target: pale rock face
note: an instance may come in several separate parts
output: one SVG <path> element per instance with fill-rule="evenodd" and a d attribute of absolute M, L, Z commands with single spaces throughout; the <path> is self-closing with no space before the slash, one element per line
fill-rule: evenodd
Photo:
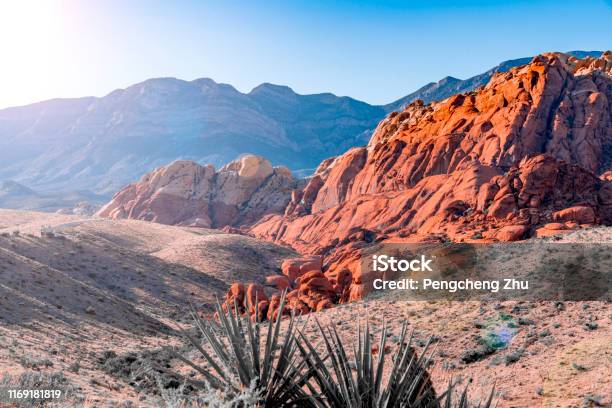
<path fill-rule="evenodd" d="M 159 168 L 143 177 L 139 183 L 129 185 L 115 195 L 113 199 L 98 212 L 99 216 L 120 219 L 126 218 L 152 221 L 167 224 L 209 227 L 239 226 L 245 223 L 252 223 L 265 214 L 282 212 L 289 201 L 291 192 L 296 183 L 288 169 L 280 167 L 274 169 L 266 159 L 257 156 L 247 155 L 216 171 L 212 165 L 202 166 L 190 161 L 176 161 L 167 166 Z"/>
<path fill-rule="evenodd" d="M 200 166 L 194 166 L 192 161 L 175 161 L 168 166 L 163 168 L 158 172 L 154 172 L 144 177 L 140 183 L 148 183 L 151 189 L 158 194 L 165 194 L 180 197 L 186 199 L 206 199 L 211 186 L 211 181 L 215 173 L 215 169 L 212 165 Z"/>
<path fill-rule="evenodd" d="M 250 196 L 258 189 L 263 181 L 272 175 L 274 171 L 270 163 L 265 159 L 257 156 L 247 155 L 221 168 L 217 177 L 217 193 L 215 196 L 215 201 L 230 205 L 238 205 L 247 201 Z"/>

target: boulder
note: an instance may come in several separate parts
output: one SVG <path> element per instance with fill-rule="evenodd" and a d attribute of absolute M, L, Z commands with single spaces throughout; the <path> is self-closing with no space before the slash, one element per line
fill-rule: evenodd
<path fill-rule="evenodd" d="M 254 283 L 250 283 L 247 288 L 245 299 L 245 305 L 250 315 L 253 315 L 257 304 L 262 301 L 268 301 L 268 298 L 262 285 Z"/>
<path fill-rule="evenodd" d="M 281 266 L 282 273 L 289 278 L 290 281 L 295 281 L 301 276 L 309 272 L 315 271 L 316 272 L 321 272 L 322 266 L 322 256 L 311 255 L 309 256 L 284 260 Z"/>
<path fill-rule="evenodd" d="M 246 291 L 245 286 L 241 283 L 233 283 L 228 291 L 226 295 L 225 301 L 223 305 L 225 309 L 230 308 L 232 309 L 236 306 L 240 314 L 245 313 L 245 303 Z"/>
<path fill-rule="evenodd" d="M 553 213 L 552 217 L 554 221 L 559 222 L 567 222 L 571 221 L 580 224 L 593 224 L 595 221 L 595 213 L 591 207 L 583 206 L 573 206 L 557 212 Z"/>
<path fill-rule="evenodd" d="M 569 228 L 565 225 L 566 224 L 561 223 L 546 223 L 543 228 L 547 230 L 565 230 Z"/>

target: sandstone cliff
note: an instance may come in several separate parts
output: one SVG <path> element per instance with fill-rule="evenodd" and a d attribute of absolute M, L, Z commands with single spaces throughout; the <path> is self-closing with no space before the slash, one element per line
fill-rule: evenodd
<path fill-rule="evenodd" d="M 337 299 L 360 298 L 365 284 L 358 278 L 358 250 L 376 242 L 391 240 L 510 241 L 549 234 L 595 224 L 612 224 L 612 183 L 607 175 L 612 168 L 612 53 L 608 52 L 599 57 L 579 59 L 563 54 L 547 54 L 536 57 L 528 64 L 494 76 L 486 86 L 470 93 L 458 94 L 440 102 L 426 105 L 419 101 L 411 104 L 402 112 L 394 112 L 380 123 L 367 146 L 350 150 L 342 156 L 324 161 L 304 188 L 294 192 L 284 215 L 268 216 L 251 229 L 255 236 L 290 245 L 302 253 L 324 255 L 324 273 L 334 286 Z"/>
<path fill-rule="evenodd" d="M 209 227 L 237 226 L 251 224 L 267 214 L 274 213 L 282 213 L 290 199 L 290 193 L 297 185 L 289 170 L 283 167 L 274 167 L 266 160 L 257 156 L 247 155 L 217 170 L 211 165 L 202 166 L 192 161 L 176 161 L 167 166 L 159 168 L 143 177 L 138 183 L 129 185 L 116 194 L 111 201 L 98 212 L 99 216 L 117 219 L 129 218 L 156 222 L 164 224 Z"/>

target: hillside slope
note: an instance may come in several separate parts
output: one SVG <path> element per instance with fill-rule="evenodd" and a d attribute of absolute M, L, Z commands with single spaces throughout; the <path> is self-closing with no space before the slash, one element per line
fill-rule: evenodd
<path fill-rule="evenodd" d="M 221 295 L 235 279 L 262 283 L 265 275 L 276 273 L 281 259 L 295 254 L 288 249 L 240 235 L 225 234 L 212 230 L 184 228 L 139 221 L 119 221 L 92 219 L 64 215 L 5 210 L 0 210 L 0 369 L 3 374 L 16 374 L 26 371 L 61 372 L 92 401 L 107 401 L 100 406 L 116 407 L 131 401 L 139 406 L 159 406 L 149 388 L 146 393 L 131 380 L 130 386 L 109 375 L 107 366 L 101 365 L 100 359 L 108 356 L 180 344 L 178 324 L 192 323 L 188 312 L 193 305 L 205 315 L 211 311 L 217 295 Z M 43 225 L 51 226 L 54 235 L 39 236 Z"/>

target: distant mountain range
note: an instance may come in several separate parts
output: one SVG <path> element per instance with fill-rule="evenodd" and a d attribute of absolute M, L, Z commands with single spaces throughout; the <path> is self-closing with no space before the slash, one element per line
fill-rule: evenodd
<path fill-rule="evenodd" d="M 171 78 L 151 79 L 99 98 L 56 99 L 19 107 L 0 110 L 0 180 L 10 179 L 42 192 L 88 190 L 108 197 L 126 184 L 138 180 L 143 174 L 177 159 L 187 159 L 220 166 L 245 153 L 252 153 L 266 157 L 275 165 L 285 165 L 299 176 L 307 175 L 325 158 L 343 153 L 350 147 L 366 144 L 375 126 L 388 112 L 399 109 L 415 99 L 422 99 L 426 102 L 445 98 L 455 93 L 469 91 L 485 84 L 494 72 L 503 71 L 528 62 L 530 57 L 505 62 L 480 75 L 464 80 L 448 77 L 436 83 L 430 83 L 417 91 L 388 105 L 376 106 L 347 97 L 339 97 L 332 94 L 298 95 L 289 87 L 264 83 L 248 93 L 241 93 L 230 85 L 217 83 L 207 78 L 188 81 Z M 601 53 L 578 51 L 576 55 L 597 55 Z"/>
<path fill-rule="evenodd" d="M 42 193 L 11 180 L 0 181 L 0 208 L 11 209 L 43 211 L 48 212 L 60 212 L 68 214 L 79 213 L 83 216 L 87 211 L 88 215 L 93 214 L 105 201 L 105 197 L 86 191 L 76 191 L 48 192 Z"/>
<path fill-rule="evenodd" d="M 417 99 L 421 99 L 426 103 L 444 99 L 454 94 L 472 91 L 488 83 L 493 74 L 500 72 L 506 72 L 515 67 L 529 63 L 533 57 L 527 57 L 505 61 L 483 73 L 464 80 L 448 76 L 435 83 L 429 83 L 416 91 L 385 106 L 386 111 L 402 110 L 408 104 Z M 599 57 L 603 51 L 571 51 L 566 53 L 578 58 L 583 58 L 588 56 Z"/>

